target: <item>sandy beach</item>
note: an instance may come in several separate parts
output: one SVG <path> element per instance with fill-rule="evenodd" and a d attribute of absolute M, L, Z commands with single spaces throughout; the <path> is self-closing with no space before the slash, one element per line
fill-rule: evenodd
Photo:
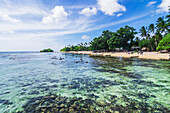
<path fill-rule="evenodd" d="M 71 52 L 67 52 L 65 53 L 78 54 L 85 54 L 93 57 L 94 56 L 112 57 L 117 57 L 130 58 L 134 58 L 134 57 L 142 59 L 146 59 L 161 60 L 170 60 L 170 54 L 168 53 L 152 52 L 143 52 L 143 54 L 140 54 L 136 53 L 130 54 L 130 51 L 129 53 L 127 52 L 128 53 L 124 52 L 116 52 L 114 53 L 110 52 L 94 53 L 91 51 L 69 51 Z"/>

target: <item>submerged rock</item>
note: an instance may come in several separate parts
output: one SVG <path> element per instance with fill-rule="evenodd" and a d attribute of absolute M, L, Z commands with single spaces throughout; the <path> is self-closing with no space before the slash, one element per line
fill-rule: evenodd
<path fill-rule="evenodd" d="M 57 59 L 55 60 L 59 59 L 55 56 L 50 59 Z"/>
<path fill-rule="evenodd" d="M 34 98 L 30 98 L 30 99 L 23 107 L 23 112 L 34 113 L 126 113 L 124 112 L 131 113 L 136 113 L 151 112 L 156 111 L 168 113 L 168 108 L 166 108 L 160 104 L 156 102 L 155 103 L 156 107 L 154 108 L 150 106 L 145 102 L 138 102 L 137 100 L 133 100 L 124 95 L 120 98 L 123 98 L 123 100 L 128 102 L 126 106 L 119 105 L 114 102 L 115 103 L 107 103 L 106 101 L 102 100 L 96 100 L 96 101 L 92 99 L 84 99 L 80 97 L 79 98 L 75 97 L 65 97 L 58 95 L 49 95 L 45 96 L 42 96 Z M 110 97 L 112 100 L 121 99 L 114 95 Z M 0 100 L 0 102 L 4 102 L 6 100 Z"/>
<path fill-rule="evenodd" d="M 65 58 L 61 58 L 60 56 L 59 60 L 63 60 Z"/>
<path fill-rule="evenodd" d="M 14 104 L 8 100 L 2 99 L 0 99 L 0 104 L 9 105 Z"/>
<path fill-rule="evenodd" d="M 28 94 L 32 95 L 39 94 L 41 93 L 38 91 L 33 91 Z"/>
<path fill-rule="evenodd" d="M 103 107 L 108 105 L 109 104 L 102 100 L 97 100 L 96 103 L 98 106 Z"/>

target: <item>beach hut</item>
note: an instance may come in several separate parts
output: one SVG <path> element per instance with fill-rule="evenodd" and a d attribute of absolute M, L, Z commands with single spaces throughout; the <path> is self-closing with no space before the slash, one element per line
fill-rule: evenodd
<path fill-rule="evenodd" d="M 144 51 L 148 51 L 150 50 L 146 47 L 144 47 L 140 50 Z"/>

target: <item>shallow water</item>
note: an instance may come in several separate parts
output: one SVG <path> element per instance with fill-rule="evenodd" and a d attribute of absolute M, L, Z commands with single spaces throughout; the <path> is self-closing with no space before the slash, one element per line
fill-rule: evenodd
<path fill-rule="evenodd" d="M 63 97 L 70 101 L 72 98 L 76 98 L 79 103 L 75 106 L 84 106 L 85 103 L 89 105 L 84 109 L 93 109 L 101 111 L 120 111 L 123 109 L 128 111 L 130 110 L 134 111 L 136 110 L 140 111 L 167 112 L 170 107 L 170 61 L 143 60 L 137 59 L 110 58 L 96 57 L 90 57 L 86 55 L 76 55 L 60 53 L 0 53 L 0 113 L 7 112 L 15 112 L 30 111 L 28 110 L 39 106 L 49 106 L 50 102 L 48 100 L 47 104 L 35 105 L 34 102 L 40 102 L 42 98 L 48 95 L 52 95 L 56 98 Z M 66 105 L 69 103 L 65 102 L 65 101 L 61 103 Z M 69 107 L 64 106 L 64 110 Z M 75 105 L 75 102 L 74 102 L 70 103 L 71 104 Z M 33 108 L 27 108 L 28 105 Z M 58 110 L 62 110 L 61 106 Z M 55 101 L 50 103 L 55 104 Z"/>

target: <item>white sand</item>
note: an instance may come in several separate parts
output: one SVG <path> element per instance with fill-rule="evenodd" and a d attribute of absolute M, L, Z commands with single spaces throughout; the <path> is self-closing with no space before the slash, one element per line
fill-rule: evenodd
<path fill-rule="evenodd" d="M 90 56 L 102 56 L 106 57 L 104 56 L 117 57 L 131 58 L 135 57 L 143 59 L 147 59 L 162 60 L 170 60 L 170 54 L 168 53 L 151 52 L 143 52 L 143 54 L 139 54 L 135 53 L 134 54 L 130 54 L 123 52 L 117 52 L 113 53 L 109 52 L 98 53 L 94 53 L 91 51 L 71 51 L 66 53 L 79 54 L 88 54 Z"/>

